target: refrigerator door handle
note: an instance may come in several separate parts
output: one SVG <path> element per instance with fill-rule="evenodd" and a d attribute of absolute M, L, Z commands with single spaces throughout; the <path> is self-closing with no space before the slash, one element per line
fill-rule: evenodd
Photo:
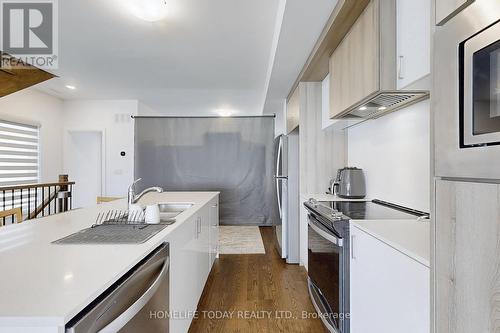
<path fill-rule="evenodd" d="M 277 155 L 276 166 L 276 173 L 274 177 L 275 179 L 276 186 L 276 190 L 278 205 L 280 220 L 283 216 L 282 211 L 281 198 L 280 183 L 279 183 L 283 176 L 280 175 L 280 171 L 279 168 L 281 159 L 282 157 L 283 139 L 280 135 L 279 142 Z"/>
<path fill-rule="evenodd" d="M 278 205 L 280 219 L 281 219 L 283 214 L 282 213 L 281 196 L 279 183 L 281 180 L 277 178 L 276 179 L 276 189 Z"/>

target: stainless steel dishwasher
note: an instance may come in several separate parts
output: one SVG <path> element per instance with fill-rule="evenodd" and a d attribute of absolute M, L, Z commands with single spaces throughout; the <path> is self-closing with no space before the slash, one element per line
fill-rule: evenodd
<path fill-rule="evenodd" d="M 66 325 L 66 333 L 77 333 L 82 332 L 89 333 L 98 332 L 102 333 L 117 332 L 169 332 L 169 326 L 169 247 L 168 243 L 164 243 L 156 249 L 83 310 Z"/>

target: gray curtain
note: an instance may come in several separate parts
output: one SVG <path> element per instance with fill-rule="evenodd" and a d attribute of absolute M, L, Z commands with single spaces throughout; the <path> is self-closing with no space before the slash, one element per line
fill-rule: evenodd
<path fill-rule="evenodd" d="M 271 225 L 276 223 L 278 218 L 275 183 L 273 177 L 275 171 L 274 118 L 266 117 L 226 118 L 145 118 L 136 117 L 135 122 L 135 178 L 143 178 L 140 187 L 161 186 L 168 191 L 220 191 L 220 222 L 224 225 Z"/>

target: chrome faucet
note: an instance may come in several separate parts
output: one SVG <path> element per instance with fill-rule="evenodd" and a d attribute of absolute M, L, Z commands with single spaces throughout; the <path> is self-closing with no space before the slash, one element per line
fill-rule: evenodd
<path fill-rule="evenodd" d="M 135 191 L 135 185 L 143 178 L 140 178 L 136 180 L 129 186 L 128 191 L 128 202 L 129 206 L 136 203 L 140 200 L 141 197 L 150 192 L 156 192 L 161 193 L 163 192 L 163 188 L 159 187 L 151 187 L 144 190 L 136 196 Z"/>

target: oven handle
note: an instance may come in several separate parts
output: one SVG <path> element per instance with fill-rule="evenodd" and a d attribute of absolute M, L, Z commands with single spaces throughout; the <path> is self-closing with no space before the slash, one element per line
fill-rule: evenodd
<path fill-rule="evenodd" d="M 308 224 L 314 231 L 322 237 L 339 247 L 343 247 L 343 239 L 337 237 L 323 230 L 315 224 L 313 220 L 316 220 L 313 216 L 309 214 Z"/>
<path fill-rule="evenodd" d="M 316 297 L 321 298 L 322 296 L 323 295 L 319 295 L 317 291 L 315 290 L 310 281 L 308 281 L 308 286 L 310 297 L 312 301 L 313 306 L 318 314 L 323 314 L 327 312 L 327 310 L 322 310 L 321 308 L 325 309 L 324 308 L 326 307 L 322 304 L 318 304 L 318 301 L 320 302 L 322 301 L 317 300 L 316 301 Z M 325 325 L 329 332 L 335 333 L 339 333 L 339 332 L 336 327 L 335 327 L 327 320 L 325 316 L 320 316 L 320 318 L 324 325 Z"/>

